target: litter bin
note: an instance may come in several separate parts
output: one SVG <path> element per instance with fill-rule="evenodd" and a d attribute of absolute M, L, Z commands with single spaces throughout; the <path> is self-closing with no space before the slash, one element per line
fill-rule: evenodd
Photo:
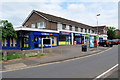
<path fill-rule="evenodd" d="M 85 52 L 87 51 L 87 45 L 82 45 L 82 51 Z"/>

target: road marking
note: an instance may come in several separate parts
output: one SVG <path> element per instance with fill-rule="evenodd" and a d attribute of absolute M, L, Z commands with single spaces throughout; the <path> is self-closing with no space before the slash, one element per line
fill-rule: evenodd
<path fill-rule="evenodd" d="M 13 71 L 26 69 L 31 68 L 37 67 L 44 66 L 52 64 L 57 64 L 58 63 L 71 61 L 80 59 L 85 58 L 96 55 L 100 54 L 109 50 L 113 48 L 110 48 L 108 49 L 97 53 L 84 56 L 72 59 L 62 61 L 54 62 L 43 64 L 31 66 L 26 67 L 18 69 L 14 69 L 10 70 L 0 71 L 0 73 L 3 72 L 1 73 Z"/>
<path fill-rule="evenodd" d="M 115 68 L 118 67 L 119 64 L 116 64 L 116 65 L 104 72 L 98 76 L 94 79 L 92 80 L 96 80 L 100 78 Z"/>

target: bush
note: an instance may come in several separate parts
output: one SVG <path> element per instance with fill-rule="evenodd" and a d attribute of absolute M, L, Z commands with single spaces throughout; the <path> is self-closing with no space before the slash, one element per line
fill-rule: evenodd
<path fill-rule="evenodd" d="M 15 59 L 18 58 L 22 58 L 22 53 L 7 53 L 7 60 Z"/>
<path fill-rule="evenodd" d="M 3 59 L 3 53 L 0 53 L 0 61 L 4 60 Z"/>
<path fill-rule="evenodd" d="M 40 56 L 44 56 L 46 54 L 40 54 Z"/>

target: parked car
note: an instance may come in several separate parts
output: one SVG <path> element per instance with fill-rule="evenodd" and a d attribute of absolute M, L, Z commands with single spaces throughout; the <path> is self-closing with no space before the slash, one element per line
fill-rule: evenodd
<path fill-rule="evenodd" d="M 104 46 L 108 47 L 112 47 L 113 45 L 113 41 L 111 40 L 101 40 L 100 42 L 99 40 L 99 44 L 98 42 L 99 46 L 103 46 L 104 48 Z"/>
<path fill-rule="evenodd" d="M 120 39 L 118 39 L 118 44 L 120 44 Z"/>
<path fill-rule="evenodd" d="M 114 39 L 112 40 L 116 40 L 115 43 L 117 40 L 118 44 L 120 44 L 120 39 Z"/>
<path fill-rule="evenodd" d="M 118 39 L 113 39 L 113 45 L 118 45 Z"/>

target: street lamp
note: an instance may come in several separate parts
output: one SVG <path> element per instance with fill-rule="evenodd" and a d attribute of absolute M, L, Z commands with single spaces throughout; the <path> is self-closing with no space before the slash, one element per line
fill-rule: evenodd
<path fill-rule="evenodd" d="M 98 18 L 97 17 L 101 15 L 99 14 L 96 15 L 97 23 L 97 34 L 99 37 L 98 28 Z M 98 47 L 98 42 L 99 38 L 98 36 L 97 45 L 97 49 Z"/>
<path fill-rule="evenodd" d="M 97 23 L 97 35 L 98 33 L 98 18 L 97 17 L 101 15 L 99 14 L 96 15 Z"/>

